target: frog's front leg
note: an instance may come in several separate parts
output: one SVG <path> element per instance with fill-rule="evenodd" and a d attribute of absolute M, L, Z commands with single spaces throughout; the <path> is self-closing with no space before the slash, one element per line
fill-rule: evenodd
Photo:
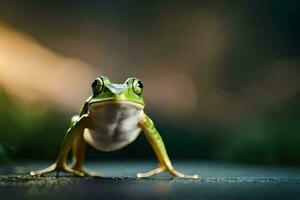
<path fill-rule="evenodd" d="M 85 175 L 83 173 L 74 169 L 68 168 L 66 163 L 68 154 L 74 142 L 77 137 L 83 134 L 83 130 L 87 127 L 89 122 L 89 118 L 88 115 L 82 115 L 76 122 L 72 123 L 65 136 L 56 162 L 47 168 L 40 170 L 36 171 L 32 171 L 30 174 L 34 176 L 34 175 L 39 176 L 56 171 L 58 173 L 59 171 L 63 171 L 75 174 L 76 175 L 81 176 Z"/>
<path fill-rule="evenodd" d="M 176 171 L 172 165 L 167 153 L 164 143 L 160 135 L 156 129 L 153 122 L 152 121 L 146 114 L 142 114 L 144 115 L 140 118 L 139 125 L 142 129 L 146 137 L 153 149 L 158 159 L 159 163 L 159 167 L 155 169 L 145 173 L 138 173 L 137 176 L 141 178 L 145 177 L 149 177 L 162 172 L 167 171 L 173 176 L 176 176 L 182 178 L 190 178 L 197 179 L 199 175 L 186 175 L 180 172 Z"/>

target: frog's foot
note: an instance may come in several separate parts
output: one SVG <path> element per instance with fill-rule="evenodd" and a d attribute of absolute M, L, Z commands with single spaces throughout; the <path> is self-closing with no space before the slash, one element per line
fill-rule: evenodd
<path fill-rule="evenodd" d="M 56 163 L 53 164 L 47 168 L 41 170 L 35 171 L 30 172 L 30 175 L 33 176 L 37 176 L 39 177 L 49 173 L 56 172 L 57 172 L 57 178 L 58 176 L 60 171 L 62 171 L 73 174 L 77 176 L 83 176 L 85 175 L 81 172 L 73 169 L 71 169 L 64 165 L 59 165 Z"/>
<path fill-rule="evenodd" d="M 78 167 L 72 167 L 72 170 L 74 170 L 83 174 L 83 176 L 87 176 L 100 177 L 101 175 L 100 173 L 86 170 L 81 167 L 80 168 Z"/>
<path fill-rule="evenodd" d="M 163 172 L 168 171 L 172 176 L 181 178 L 190 179 L 198 179 L 199 177 L 199 176 L 195 174 L 193 175 L 186 175 L 182 173 L 177 171 L 173 168 L 168 168 L 164 166 L 161 166 L 157 168 L 145 173 L 138 173 L 137 176 L 139 178 L 144 178 L 152 176 Z"/>

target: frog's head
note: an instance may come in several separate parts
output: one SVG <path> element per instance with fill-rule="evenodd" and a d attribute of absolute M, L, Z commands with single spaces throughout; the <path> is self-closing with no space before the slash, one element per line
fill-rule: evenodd
<path fill-rule="evenodd" d="M 140 106 L 144 106 L 144 101 L 142 95 L 143 89 L 143 85 L 140 80 L 134 77 L 129 78 L 122 84 L 116 84 L 111 82 L 108 78 L 104 76 L 100 76 L 100 77 L 95 79 L 92 83 L 91 85 L 93 93 L 93 94 L 89 103 L 91 104 L 96 103 L 104 102 L 106 101 L 121 102 L 121 101 L 134 103 L 140 105 Z"/>

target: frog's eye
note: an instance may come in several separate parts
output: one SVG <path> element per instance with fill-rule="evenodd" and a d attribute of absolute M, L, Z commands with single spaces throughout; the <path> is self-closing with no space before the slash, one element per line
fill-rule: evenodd
<path fill-rule="evenodd" d="M 132 84 L 132 88 L 134 92 L 138 95 L 141 95 L 143 90 L 143 85 L 141 81 L 137 79 L 134 79 L 133 83 Z"/>
<path fill-rule="evenodd" d="M 100 93 L 103 89 L 104 84 L 102 78 L 96 78 L 93 82 L 91 86 L 92 86 L 93 94 L 96 95 Z"/>

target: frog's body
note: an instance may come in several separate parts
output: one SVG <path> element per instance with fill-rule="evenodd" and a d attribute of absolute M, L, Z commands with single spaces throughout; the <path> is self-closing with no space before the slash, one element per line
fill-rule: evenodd
<path fill-rule="evenodd" d="M 160 166 L 152 171 L 145 173 L 138 173 L 137 177 L 148 177 L 168 170 L 174 176 L 178 176 L 184 178 L 198 178 L 198 175 L 187 176 L 179 172 L 174 169 L 168 156 L 163 142 L 151 119 L 143 112 L 145 104 L 142 95 L 143 85 L 137 78 L 128 78 L 124 84 L 117 84 L 111 83 L 107 77 L 101 76 L 92 83 L 93 95 L 87 99 L 79 115 L 76 115 L 72 118 L 70 127 L 66 135 L 56 162 L 48 168 L 30 173 L 33 175 L 41 175 L 55 171 L 66 171 L 80 176 L 91 175 L 83 170 L 83 165 L 86 143 L 101 151 L 112 151 L 120 149 L 134 141 L 142 130 L 145 134 L 152 147 L 159 161 Z M 67 155 L 72 148 L 73 158 L 73 167 L 69 168 L 66 163 Z"/>
<path fill-rule="evenodd" d="M 143 113 L 143 106 L 135 103 L 124 101 L 119 102 L 115 102 L 97 103 L 93 104 L 89 110 L 90 115 L 92 118 L 92 125 L 84 130 L 84 138 L 90 145 L 99 150 L 104 151 L 113 151 L 121 148 L 129 144 L 135 140 L 141 131 L 141 128 L 137 126 L 139 119 Z"/>

